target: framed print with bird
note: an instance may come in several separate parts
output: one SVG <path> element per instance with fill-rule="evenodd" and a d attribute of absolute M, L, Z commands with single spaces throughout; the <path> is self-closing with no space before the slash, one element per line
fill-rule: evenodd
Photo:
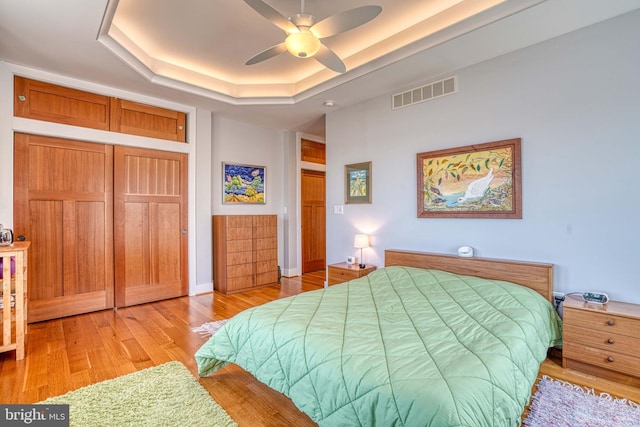
<path fill-rule="evenodd" d="M 521 139 L 518 138 L 448 149 L 419 153 L 417 155 L 417 217 L 482 218 L 503 218 L 522 219 L 521 180 Z"/>

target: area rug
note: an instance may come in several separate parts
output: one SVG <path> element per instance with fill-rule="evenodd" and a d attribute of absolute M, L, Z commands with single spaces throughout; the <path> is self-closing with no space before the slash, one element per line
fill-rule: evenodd
<path fill-rule="evenodd" d="M 142 426 L 238 426 L 200 384 L 182 363 L 175 361 L 109 380 L 84 387 L 60 396 L 49 398 L 40 404 L 70 404 L 70 426 Z"/>
<path fill-rule="evenodd" d="M 543 376 L 540 381 L 532 402 L 530 406 L 530 412 L 523 424 L 528 427 L 557 427 L 564 426 L 571 427 L 578 426 L 601 427 L 635 427 L 640 426 L 640 404 L 628 400 L 616 398 L 604 393 L 596 395 L 593 390 L 566 382 Z"/>
<path fill-rule="evenodd" d="M 193 332 L 199 333 L 202 335 L 208 335 L 213 336 L 229 319 L 224 319 L 222 320 L 214 321 L 205 323 L 201 326 L 192 328 Z"/>

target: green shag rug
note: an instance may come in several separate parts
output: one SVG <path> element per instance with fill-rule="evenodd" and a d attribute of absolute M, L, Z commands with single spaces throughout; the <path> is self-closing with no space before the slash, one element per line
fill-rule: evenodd
<path fill-rule="evenodd" d="M 70 404 L 70 426 L 119 426 L 238 426 L 211 397 L 190 372 L 182 363 L 175 361 L 84 387 L 63 395 L 43 400 L 40 404 Z"/>

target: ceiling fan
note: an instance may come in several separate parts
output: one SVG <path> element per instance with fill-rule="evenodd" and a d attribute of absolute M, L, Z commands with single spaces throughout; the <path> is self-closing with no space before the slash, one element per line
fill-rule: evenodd
<path fill-rule="evenodd" d="M 259 53 L 248 60 L 244 65 L 252 65 L 264 61 L 284 52 L 288 51 L 293 55 L 300 58 L 314 58 L 326 67 L 338 73 L 343 73 L 347 70 L 344 62 L 332 50 L 322 43 L 322 39 L 353 29 L 370 21 L 380 14 L 383 9 L 379 6 L 362 6 L 333 15 L 317 22 L 315 16 L 305 13 L 304 7 L 305 1 L 301 0 L 301 13 L 291 16 L 287 18 L 262 0 L 244 0 L 247 4 L 257 12 L 287 33 L 286 40 Z"/>

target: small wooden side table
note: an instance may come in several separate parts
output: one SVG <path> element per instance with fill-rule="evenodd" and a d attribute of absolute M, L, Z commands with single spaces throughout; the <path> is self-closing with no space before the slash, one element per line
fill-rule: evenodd
<path fill-rule="evenodd" d="M 2 304 L 0 326 L 2 337 L 0 341 L 0 352 L 16 350 L 16 360 L 24 360 L 25 352 L 25 341 L 27 317 L 27 252 L 30 242 L 16 242 L 10 246 L 0 246 L 0 256 L 3 262 L 2 280 L 0 278 L 0 300 Z M 12 257 L 16 272 L 12 271 Z"/>
<path fill-rule="evenodd" d="M 576 296 L 568 296 L 563 304 L 563 368 L 570 368 L 637 387 L 640 386 L 640 305 L 624 302 L 610 301 L 606 304 L 598 304 L 588 303 Z"/>
<path fill-rule="evenodd" d="M 333 264 L 328 266 L 328 284 L 332 285 L 363 277 L 376 270 L 376 266 L 368 264 L 367 263 L 365 268 L 360 268 L 358 264 L 348 264 L 344 262 L 343 263 Z"/>

